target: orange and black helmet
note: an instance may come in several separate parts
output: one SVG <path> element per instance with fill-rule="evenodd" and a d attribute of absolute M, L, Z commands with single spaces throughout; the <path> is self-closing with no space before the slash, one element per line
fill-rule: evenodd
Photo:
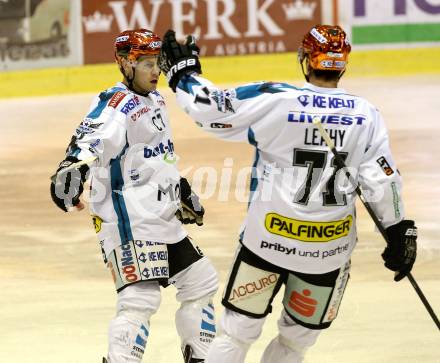
<path fill-rule="evenodd" d="M 302 43 L 298 50 L 298 58 L 301 65 L 306 58 L 309 60 L 310 67 L 315 70 L 340 71 L 341 73 L 345 70 L 348 60 L 348 56 L 351 50 L 351 46 L 343 29 L 337 25 L 333 26 L 329 25 L 315 25 L 304 37 Z"/>
<path fill-rule="evenodd" d="M 140 28 L 141 29 L 127 30 L 118 35 L 115 40 L 115 58 L 117 63 L 120 64 L 121 58 L 125 58 L 131 61 L 136 61 L 140 56 L 159 55 L 162 43 L 160 37 L 151 31 L 146 29 Z"/>

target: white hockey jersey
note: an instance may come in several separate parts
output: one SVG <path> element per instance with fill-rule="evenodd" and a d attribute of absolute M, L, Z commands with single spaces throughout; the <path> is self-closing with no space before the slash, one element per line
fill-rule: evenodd
<path fill-rule="evenodd" d="M 347 262 L 356 243 L 355 206 L 356 194 L 342 171 L 335 165 L 333 155 L 321 137 L 318 129 L 311 121 L 318 116 L 350 169 L 351 173 L 368 194 L 368 199 L 385 227 L 392 225 L 403 219 L 404 213 L 401 197 L 401 179 L 390 152 L 387 131 L 378 110 L 362 98 L 348 94 L 341 88 L 322 88 L 306 83 L 302 89 L 283 83 L 260 82 L 226 90 L 218 89 L 207 80 L 195 75 L 187 75 L 179 82 L 177 90 L 177 102 L 201 127 L 223 139 L 234 141 L 247 141 L 257 149 L 250 185 L 251 195 L 248 210 L 241 235 L 241 242 L 256 254 L 274 264 L 292 270 L 307 273 L 324 273 L 338 268 Z"/>
<path fill-rule="evenodd" d="M 90 209 L 98 237 L 107 256 L 116 246 L 131 240 L 145 240 L 166 243 L 175 243 L 186 237 L 187 233 L 174 215 L 180 202 L 179 193 L 180 177 L 176 164 L 177 159 L 175 155 L 170 126 L 163 99 L 158 92 L 152 92 L 146 97 L 133 93 L 122 83 L 99 94 L 93 101 L 89 112 L 77 129 L 66 154 L 76 156 L 80 161 L 96 156 L 98 157 L 91 168 L 90 181 L 91 186 L 90 201 Z"/>

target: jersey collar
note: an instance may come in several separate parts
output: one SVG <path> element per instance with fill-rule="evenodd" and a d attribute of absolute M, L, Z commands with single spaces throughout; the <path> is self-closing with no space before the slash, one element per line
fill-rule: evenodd
<path fill-rule="evenodd" d="M 319 93 L 332 94 L 342 94 L 346 93 L 345 89 L 341 88 L 331 88 L 319 87 L 312 84 L 308 82 L 306 82 L 303 87 L 303 88 L 308 89 L 315 92 Z"/>

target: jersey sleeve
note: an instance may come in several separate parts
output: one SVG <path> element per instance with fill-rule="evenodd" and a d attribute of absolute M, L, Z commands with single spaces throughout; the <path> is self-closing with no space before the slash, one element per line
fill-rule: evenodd
<path fill-rule="evenodd" d="M 83 120 L 76 130 L 66 151 L 67 155 L 76 156 L 79 160 L 83 160 L 96 156 L 98 160 L 97 164 L 101 166 L 105 166 L 109 164 L 110 160 L 115 158 L 123 151 L 126 144 L 126 115 L 124 112 L 124 105 L 130 101 L 130 95 L 120 91 L 107 91 L 100 94 L 92 103 L 89 113 Z"/>
<path fill-rule="evenodd" d="M 388 134 L 384 121 L 377 109 L 375 112 L 375 120 L 369 134 L 369 141 L 359 169 L 359 181 L 366 195 L 366 199 L 370 204 L 384 227 L 386 228 L 399 222 L 404 218 L 404 207 L 402 199 L 402 180 L 391 153 Z"/>
<path fill-rule="evenodd" d="M 232 141 L 248 141 L 248 129 L 261 120 L 261 116 L 268 112 L 272 108 L 276 106 L 276 102 L 272 97 L 272 93 L 284 92 L 284 88 L 292 87 L 286 84 L 264 82 L 254 83 L 235 88 L 226 89 L 224 90 L 217 87 L 208 80 L 196 75 L 185 75 L 179 82 L 176 91 L 178 103 L 182 108 L 196 123 L 200 127 L 220 138 Z"/>

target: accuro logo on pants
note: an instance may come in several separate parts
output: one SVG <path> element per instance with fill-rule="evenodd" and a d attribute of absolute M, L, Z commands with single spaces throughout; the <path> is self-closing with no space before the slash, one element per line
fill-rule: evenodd
<path fill-rule="evenodd" d="M 319 222 L 305 221 L 293 219 L 274 213 L 267 213 L 265 220 L 265 227 L 268 232 L 288 238 L 306 242 L 319 242 L 319 243 L 331 241 L 348 235 L 351 229 L 353 220 L 351 214 L 342 220 L 327 222 Z"/>
<path fill-rule="evenodd" d="M 271 273 L 266 276 L 254 281 L 252 281 L 238 285 L 239 286 L 235 285 L 231 293 L 229 300 L 230 301 L 240 300 L 246 298 L 251 295 L 255 293 L 260 293 L 266 290 L 276 284 L 278 280 L 278 275 L 274 273 Z"/>

